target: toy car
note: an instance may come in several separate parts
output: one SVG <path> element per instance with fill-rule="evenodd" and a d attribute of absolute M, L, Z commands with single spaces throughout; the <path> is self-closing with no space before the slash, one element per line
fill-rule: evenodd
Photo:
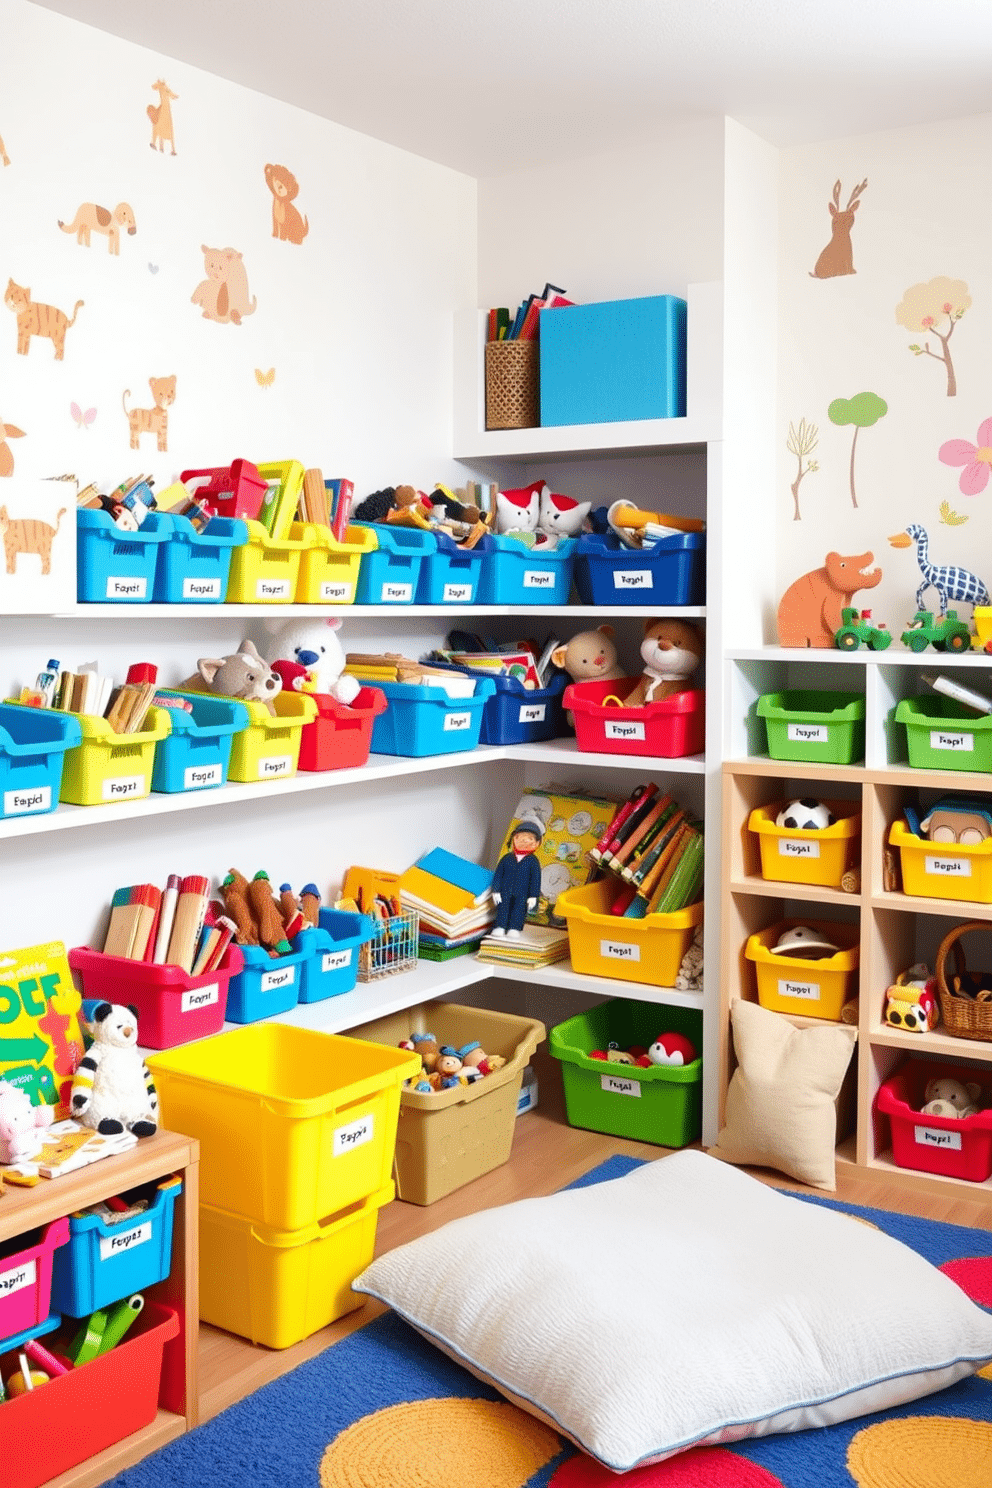
<path fill-rule="evenodd" d="M 844 607 L 841 612 L 843 624 L 834 635 L 835 646 L 846 651 L 857 650 L 863 642 L 871 650 L 883 650 L 891 644 L 893 634 L 884 626 L 876 626 L 871 622 L 871 610 L 861 611 L 853 607 Z"/>
<path fill-rule="evenodd" d="M 923 652 L 929 644 L 939 651 L 963 652 L 969 649 L 971 644 L 971 633 L 968 626 L 958 619 L 956 610 L 948 610 L 944 617 L 936 617 L 920 609 L 901 636 L 902 643 L 915 653 Z"/>

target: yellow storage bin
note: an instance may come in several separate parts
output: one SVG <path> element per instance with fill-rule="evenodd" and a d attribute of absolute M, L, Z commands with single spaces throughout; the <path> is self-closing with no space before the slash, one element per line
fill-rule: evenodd
<path fill-rule="evenodd" d="M 745 949 L 745 956 L 755 964 L 759 1005 L 773 1011 L 838 1021 L 844 1004 L 856 995 L 859 952 L 859 928 L 854 925 L 803 918 L 780 922 L 749 937 Z M 807 926 L 840 948 L 836 953 L 818 960 L 774 953 L 772 949 L 784 932 L 800 925 Z"/>
<path fill-rule="evenodd" d="M 200 1189 L 202 1202 L 277 1229 L 298 1229 L 315 1224 L 390 1185 L 402 1082 L 420 1072 L 422 1062 L 417 1054 L 275 1022 L 259 1022 L 149 1057 L 148 1062 L 160 1096 L 163 1127 L 197 1138 L 201 1144 Z"/>
<path fill-rule="evenodd" d="M 628 919 L 610 914 L 610 905 L 617 893 L 616 883 L 610 879 L 562 891 L 557 900 L 556 914 L 565 917 L 568 929 L 571 964 L 576 972 L 660 986 L 673 986 L 683 959 L 703 918 L 703 905 L 701 901 L 685 909 L 667 914 L 652 914 L 640 919 Z"/>
<path fill-rule="evenodd" d="M 289 537 L 308 541 L 301 554 L 296 602 L 311 604 L 354 604 L 362 556 L 377 549 L 377 538 L 373 527 L 350 526 L 346 529 L 344 541 L 338 542 L 328 528 L 313 524 L 293 523 Z"/>
<path fill-rule="evenodd" d="M 759 837 L 762 878 L 768 880 L 839 888 L 845 872 L 858 864 L 860 855 L 861 811 L 857 801 L 827 801 L 836 819 L 831 826 L 820 830 L 787 829 L 776 824 L 776 818 L 786 802 L 755 808 L 750 814 L 747 827 Z"/>
<path fill-rule="evenodd" d="M 283 1349 L 305 1338 L 363 1304 L 366 1297 L 351 1290 L 351 1283 L 372 1262 L 379 1209 L 394 1197 L 391 1183 L 345 1212 L 299 1229 L 277 1229 L 202 1203 L 199 1212 L 199 1239 L 200 1317 L 207 1322 L 270 1348 Z"/>
<path fill-rule="evenodd" d="M 267 489 L 263 497 L 259 515 L 266 529 L 275 541 L 282 541 L 289 536 L 291 525 L 296 517 L 305 477 L 304 467 L 299 460 L 290 460 L 263 463 L 257 466 L 258 476 L 265 482 Z M 270 519 L 268 515 L 271 503 L 276 503 Z"/>
<path fill-rule="evenodd" d="M 149 708 L 143 731 L 132 734 L 116 734 L 105 718 L 73 714 L 82 729 L 82 742 L 77 748 L 67 751 L 64 757 L 60 801 L 78 805 L 101 805 L 111 802 L 141 799 L 150 795 L 156 744 L 170 733 L 171 725 L 167 709 Z"/>
<path fill-rule="evenodd" d="M 903 821 L 896 821 L 889 830 L 889 844 L 899 849 L 901 863 L 903 890 L 907 895 L 986 904 L 992 903 L 992 837 L 976 845 L 949 843 L 933 843 L 912 833 Z"/>
<path fill-rule="evenodd" d="M 317 706 L 312 697 L 305 694 L 281 692 L 271 700 L 276 714 L 270 714 L 265 703 L 254 701 L 243 701 L 249 715 L 248 727 L 233 735 L 228 777 L 230 781 L 243 783 L 291 777 L 297 772 L 303 726 L 317 717 Z"/>
<path fill-rule="evenodd" d="M 229 583 L 226 598 L 227 603 L 291 603 L 296 593 L 302 553 L 313 544 L 310 537 L 273 539 L 261 523 L 247 519 L 248 542 L 232 549 Z"/>

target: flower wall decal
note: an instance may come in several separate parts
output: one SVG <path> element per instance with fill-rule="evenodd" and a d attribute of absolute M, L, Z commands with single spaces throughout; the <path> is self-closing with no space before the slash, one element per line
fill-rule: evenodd
<path fill-rule="evenodd" d="M 988 483 L 992 469 L 992 416 L 982 422 L 978 429 L 975 443 L 960 439 L 949 440 L 940 446 L 939 459 L 947 465 L 964 467 L 959 478 L 959 488 L 964 495 L 973 496 L 984 490 Z"/>

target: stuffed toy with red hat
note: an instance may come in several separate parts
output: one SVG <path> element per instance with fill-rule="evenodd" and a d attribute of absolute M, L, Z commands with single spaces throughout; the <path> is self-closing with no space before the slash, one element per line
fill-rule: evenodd
<path fill-rule="evenodd" d="M 694 1044 L 685 1036 L 676 1032 L 667 1032 L 659 1035 L 646 1052 L 651 1063 L 658 1065 L 685 1066 L 695 1061 L 698 1056 Z"/>

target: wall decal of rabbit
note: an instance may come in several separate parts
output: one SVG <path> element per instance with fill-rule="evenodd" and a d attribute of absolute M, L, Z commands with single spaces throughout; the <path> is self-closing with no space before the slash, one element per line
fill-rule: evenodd
<path fill-rule="evenodd" d="M 853 189 L 845 207 L 840 209 L 841 182 L 839 177 L 835 182 L 828 210 L 831 217 L 831 238 L 820 254 L 810 277 L 821 279 L 857 273 L 853 264 L 853 252 L 851 235 L 856 213 L 860 205 L 860 197 L 868 185 L 867 177 Z"/>

